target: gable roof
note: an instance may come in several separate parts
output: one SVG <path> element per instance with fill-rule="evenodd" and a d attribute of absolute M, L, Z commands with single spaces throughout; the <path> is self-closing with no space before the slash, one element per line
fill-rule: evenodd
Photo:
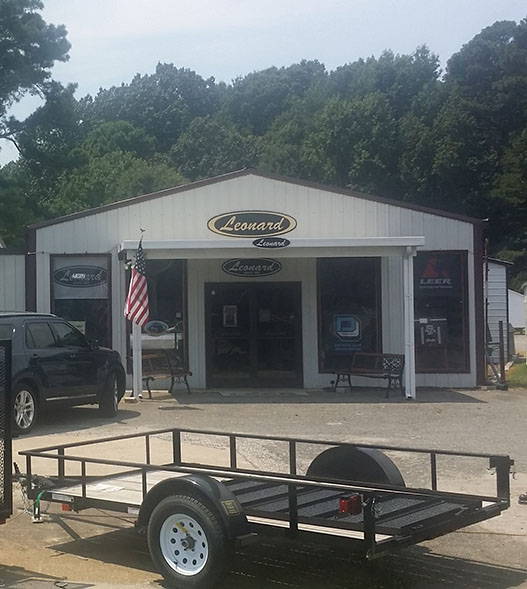
<path fill-rule="evenodd" d="M 479 224 L 484 221 L 472 217 L 432 208 L 377 196 L 339 187 L 263 172 L 250 168 L 240 170 L 209 178 L 200 180 L 151 193 L 137 196 L 78 212 L 73 213 L 42 222 L 30 225 L 26 228 L 33 230 L 57 224 L 119 208 L 129 206 L 138 203 L 184 192 L 205 186 L 245 176 L 251 175 L 319 190 L 381 203 L 429 214 L 435 215 L 473 224 Z"/>

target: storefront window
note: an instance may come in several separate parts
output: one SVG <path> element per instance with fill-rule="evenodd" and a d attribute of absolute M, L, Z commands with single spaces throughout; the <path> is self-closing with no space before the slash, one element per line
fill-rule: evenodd
<path fill-rule="evenodd" d="M 51 257 L 51 279 L 52 289 L 51 306 L 52 312 L 68 321 L 83 333 L 89 341 L 93 342 L 106 347 L 111 347 L 111 299 L 110 276 L 110 257 L 105 255 L 66 255 Z"/>
<path fill-rule="evenodd" d="M 147 260 L 146 265 L 150 313 L 149 322 L 142 328 L 142 349 L 153 351 L 167 349 L 176 350 L 179 359 L 183 364 L 187 365 L 185 317 L 185 262 L 181 260 Z"/>
<path fill-rule="evenodd" d="M 323 258 L 318 260 L 319 347 L 319 368 L 321 372 L 333 372 L 338 369 L 348 367 L 355 352 L 380 352 L 382 347 L 381 338 L 381 325 L 380 258 Z"/>
<path fill-rule="evenodd" d="M 465 372 L 469 371 L 467 309 L 467 260 L 465 252 L 421 252 L 415 257 L 414 272 L 415 326 L 416 369 L 419 372 Z"/>

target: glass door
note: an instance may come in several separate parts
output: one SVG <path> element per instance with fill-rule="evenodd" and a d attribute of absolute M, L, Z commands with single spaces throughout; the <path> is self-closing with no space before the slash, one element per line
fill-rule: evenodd
<path fill-rule="evenodd" d="M 206 285 L 207 341 L 207 386 L 224 386 L 241 387 L 246 386 L 287 387 L 302 386 L 301 314 L 299 283 L 223 283 Z"/>

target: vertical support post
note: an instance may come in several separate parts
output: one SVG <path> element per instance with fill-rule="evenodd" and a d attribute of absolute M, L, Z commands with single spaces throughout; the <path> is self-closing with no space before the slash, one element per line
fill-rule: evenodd
<path fill-rule="evenodd" d="M 504 330 L 504 326 L 503 321 L 499 321 L 499 350 L 500 372 L 500 384 L 502 389 L 505 390 L 508 388 L 506 383 L 505 364 L 505 347 Z"/>
<path fill-rule="evenodd" d="M 292 475 L 296 475 L 297 473 L 297 467 L 296 448 L 296 444 L 294 440 L 289 441 L 289 454 L 290 470 L 290 474 Z"/>
<path fill-rule="evenodd" d="M 32 469 L 31 456 L 26 456 L 26 465 L 27 487 L 27 492 L 29 497 L 31 498 L 32 488 Z"/>
<path fill-rule="evenodd" d="M 86 499 L 86 462 L 82 460 L 81 465 L 81 481 L 82 497 Z"/>
<path fill-rule="evenodd" d="M 147 492 L 147 471 L 146 469 L 142 469 L 142 497 L 143 501 L 146 496 Z"/>
<path fill-rule="evenodd" d="M 414 320 L 414 285 L 413 258 L 415 254 L 415 248 L 411 247 L 407 247 L 403 259 L 403 289 L 404 311 L 404 349 L 405 361 L 404 374 L 405 396 L 412 399 L 416 399 L 415 362 Z"/>
<path fill-rule="evenodd" d="M 289 533 L 292 535 L 296 535 L 298 531 L 298 513 L 297 490 L 296 485 L 290 484 L 288 487 L 289 514 Z"/>
<path fill-rule="evenodd" d="M 496 469 L 496 476 L 497 494 L 499 498 L 506 501 L 508 506 L 510 503 L 510 469 L 514 462 L 509 456 L 493 456 L 490 460 L 489 466 Z"/>
<path fill-rule="evenodd" d="M 236 469 L 237 467 L 237 460 L 236 441 L 236 437 L 232 434 L 230 437 L 229 435 L 230 455 L 230 465 L 231 469 Z"/>
<path fill-rule="evenodd" d="M 151 464 L 150 445 L 150 435 L 146 433 L 145 438 L 145 459 L 147 464 Z"/>
<path fill-rule="evenodd" d="M 64 448 L 59 448 L 57 451 L 59 457 L 58 460 L 58 470 L 57 474 L 59 479 L 64 479 L 65 475 L 65 462 L 63 456 L 64 458 L 65 453 Z"/>
<path fill-rule="evenodd" d="M 376 541 L 375 518 L 375 496 L 368 496 L 363 505 L 364 536 L 364 540 L 366 547 L 366 558 L 372 558 L 375 553 Z"/>
<path fill-rule="evenodd" d="M 181 464 L 181 432 L 178 430 L 174 430 L 172 433 L 173 458 L 173 464 L 177 465 Z"/>
<path fill-rule="evenodd" d="M 141 327 L 137 324 L 133 322 L 132 325 L 132 351 L 133 363 L 132 367 L 133 371 L 133 381 L 132 398 L 136 400 L 142 398 L 142 360 L 141 337 Z"/>
<path fill-rule="evenodd" d="M 437 490 L 437 457 L 435 452 L 431 452 L 430 456 L 431 468 L 431 486 L 432 490 Z"/>

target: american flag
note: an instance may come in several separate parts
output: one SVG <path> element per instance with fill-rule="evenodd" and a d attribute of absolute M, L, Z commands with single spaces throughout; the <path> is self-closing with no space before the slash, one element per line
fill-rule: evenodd
<path fill-rule="evenodd" d="M 146 274 L 146 267 L 144 253 L 142 246 L 142 240 L 141 238 L 137 251 L 135 263 L 132 268 L 129 289 L 124 309 L 124 317 L 142 327 L 149 319 L 149 309 L 148 292 Z"/>

